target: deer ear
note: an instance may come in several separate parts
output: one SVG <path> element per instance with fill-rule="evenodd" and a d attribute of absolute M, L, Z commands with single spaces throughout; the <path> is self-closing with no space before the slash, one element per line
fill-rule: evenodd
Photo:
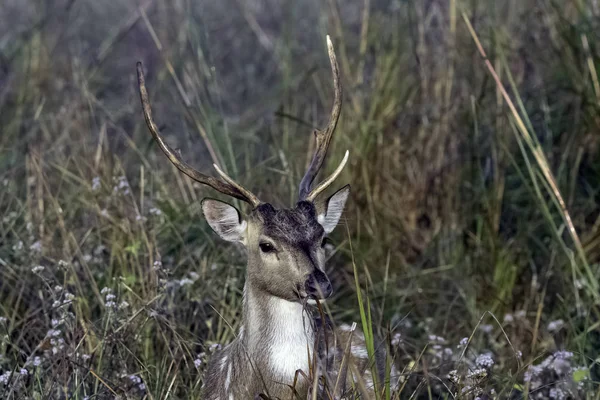
<path fill-rule="evenodd" d="M 345 204 L 350 192 L 350 185 L 346 185 L 339 190 L 325 201 L 317 204 L 316 205 L 318 216 L 318 221 L 323 227 L 326 233 L 327 234 L 331 233 L 339 222 L 344 209 Z"/>
<path fill-rule="evenodd" d="M 202 202 L 202 208 L 204 216 L 211 227 L 222 239 L 233 242 L 243 242 L 245 238 L 247 223 L 241 217 L 241 215 L 235 207 L 227 203 L 213 199 L 204 199 Z"/>

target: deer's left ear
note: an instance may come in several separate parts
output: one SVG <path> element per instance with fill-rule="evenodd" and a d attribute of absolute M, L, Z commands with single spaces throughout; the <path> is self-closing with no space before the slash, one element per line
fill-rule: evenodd
<path fill-rule="evenodd" d="M 346 185 L 339 190 L 329 198 L 322 202 L 317 201 L 315 205 L 317 210 L 318 221 L 323 227 L 326 233 L 327 234 L 331 233 L 337 225 L 343 212 L 345 204 L 350 192 L 350 185 Z"/>

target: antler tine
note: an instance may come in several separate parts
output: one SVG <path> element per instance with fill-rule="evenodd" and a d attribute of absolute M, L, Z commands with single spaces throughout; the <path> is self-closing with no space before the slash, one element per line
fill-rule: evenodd
<path fill-rule="evenodd" d="M 305 201 L 313 202 L 318 196 L 322 192 L 337 178 L 342 171 L 348 159 L 350 151 L 346 150 L 344 157 L 339 165 L 333 173 L 310 192 Z"/>
<path fill-rule="evenodd" d="M 316 139 L 316 149 L 307 171 L 301 181 L 299 189 L 299 196 L 300 200 L 307 200 L 311 196 L 311 185 L 323 164 L 331 139 L 336 127 L 341 110 L 342 100 L 342 92 L 339 74 L 339 69 L 332 42 L 328 34 L 327 39 L 328 52 L 333 75 L 334 93 L 334 103 L 332 109 L 330 118 L 326 128 L 323 130 L 315 130 L 314 132 Z M 322 185 L 319 186 L 321 192 L 332 182 L 328 179 L 323 183 L 328 182 L 326 186 L 321 188 Z"/>
<path fill-rule="evenodd" d="M 146 87 L 142 64 L 141 62 L 137 62 L 137 71 L 139 90 L 144 116 L 150 132 L 162 150 L 171 162 L 182 172 L 197 182 L 207 185 L 222 193 L 236 198 L 249 203 L 254 207 L 261 203 L 256 196 L 226 175 L 215 165 L 218 173 L 227 181 L 224 182 L 218 179 L 204 174 L 193 168 L 182 159 L 161 137 L 159 130 L 152 117 L 152 112 Z"/>
<path fill-rule="evenodd" d="M 217 164 L 213 164 L 213 166 L 217 172 L 226 182 L 235 187 L 245 196 L 245 200 L 251 204 L 255 209 L 262 202 L 252 193 L 240 185 L 236 182 L 223 171 L 220 168 Z"/>

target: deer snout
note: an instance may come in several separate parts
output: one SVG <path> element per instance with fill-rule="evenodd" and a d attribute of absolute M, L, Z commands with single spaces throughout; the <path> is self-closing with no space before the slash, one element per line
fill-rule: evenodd
<path fill-rule="evenodd" d="M 305 283 L 305 289 L 308 296 L 315 299 L 324 299 L 328 297 L 332 294 L 332 286 L 327 276 L 321 271 L 315 268 L 314 272 L 309 275 Z"/>

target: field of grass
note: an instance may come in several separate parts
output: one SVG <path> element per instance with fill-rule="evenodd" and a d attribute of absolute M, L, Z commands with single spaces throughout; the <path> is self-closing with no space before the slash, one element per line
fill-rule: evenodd
<path fill-rule="evenodd" d="M 351 159 L 334 190 L 349 182 L 353 186 L 342 224 L 334 233 L 328 268 L 335 292 L 327 304 L 336 323 L 361 322 L 359 305 L 369 310 L 373 332 L 388 341 L 403 376 L 392 398 L 499 399 L 600 399 L 600 157 L 600 4 L 591 0 L 366 0 L 362 1 L 190 0 L 157 1 L 3 0 L 0 4 L 0 399 L 198 399 L 206 362 L 215 348 L 232 340 L 239 324 L 245 257 L 238 248 L 222 241 L 210 230 L 200 211 L 201 198 L 221 196 L 181 175 L 157 148 L 145 125 L 137 91 L 135 63 L 142 60 L 156 120 L 171 146 L 198 169 L 210 174 L 215 161 L 262 199 L 287 208 L 295 202 L 298 184 L 311 155 L 311 130 L 326 123 L 333 97 L 325 40 L 328 33 L 336 46 L 344 92 L 344 107 L 326 164 L 328 174 L 347 148 Z"/>

